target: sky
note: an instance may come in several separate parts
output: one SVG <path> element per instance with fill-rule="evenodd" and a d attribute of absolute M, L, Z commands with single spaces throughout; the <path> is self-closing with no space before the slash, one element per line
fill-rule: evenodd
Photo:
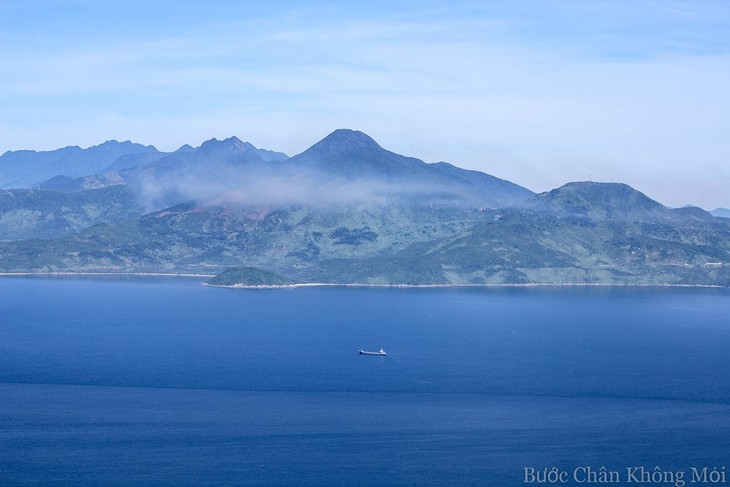
<path fill-rule="evenodd" d="M 480 170 L 542 193 L 571 181 L 625 182 L 667 206 L 730 207 L 730 1 L 563 0 L 503 1 L 310 1 L 0 0 L 0 151 L 25 149 L 48 150 L 71 145 L 87 147 L 112 139 L 130 140 L 170 151 L 186 143 L 195 146 L 208 139 L 236 136 L 259 147 L 296 155 L 339 127 L 362 130 L 388 150 L 429 162 L 446 161 L 465 168 Z"/>

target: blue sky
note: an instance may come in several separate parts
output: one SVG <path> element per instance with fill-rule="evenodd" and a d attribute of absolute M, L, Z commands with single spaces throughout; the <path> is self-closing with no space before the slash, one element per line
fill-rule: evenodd
<path fill-rule="evenodd" d="M 24 149 L 47 150 L 68 145 L 92 146 L 109 139 L 131 140 L 167 150 L 234 135 L 257 146 L 297 154 L 336 128 L 360 129 L 375 138 L 384 148 L 432 162 L 443 160 L 508 179 L 539 192 L 576 180 L 626 182 L 667 206 L 691 203 L 710 209 L 730 203 L 730 1 L 451 1 L 447 2 L 249 1 L 0 1 L 0 151 Z"/>

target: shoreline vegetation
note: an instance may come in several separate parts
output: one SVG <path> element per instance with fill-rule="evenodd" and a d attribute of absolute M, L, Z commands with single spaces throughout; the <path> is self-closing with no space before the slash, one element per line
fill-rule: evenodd
<path fill-rule="evenodd" d="M 204 281 L 200 284 L 210 287 L 233 289 L 286 289 L 316 287 L 359 287 L 382 288 L 506 288 L 553 287 L 635 287 L 639 288 L 654 287 L 683 288 L 726 288 L 725 286 L 706 284 L 611 283 L 567 282 L 503 283 L 459 283 L 437 284 L 403 284 L 349 283 L 331 283 L 321 282 L 277 284 L 215 284 Z M 196 278 L 214 278 L 215 274 L 132 272 L 125 273 L 121 272 L 0 272 L 0 277 L 64 277 L 87 276 L 136 277 L 173 277 Z"/>

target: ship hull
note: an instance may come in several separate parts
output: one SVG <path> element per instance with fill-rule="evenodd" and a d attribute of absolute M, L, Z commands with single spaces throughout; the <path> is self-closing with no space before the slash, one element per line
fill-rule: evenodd
<path fill-rule="evenodd" d="M 364 355 L 382 356 L 386 356 L 387 354 L 384 352 L 373 352 L 361 350 L 359 350 L 359 354 Z"/>

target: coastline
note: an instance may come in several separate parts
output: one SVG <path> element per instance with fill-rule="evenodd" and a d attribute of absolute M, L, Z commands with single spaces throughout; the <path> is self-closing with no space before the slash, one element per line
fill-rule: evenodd
<path fill-rule="evenodd" d="M 363 283 L 329 283 L 323 282 L 262 285 L 230 284 L 232 285 L 212 284 L 202 281 L 202 285 L 212 287 L 230 289 L 289 289 L 313 287 L 356 287 L 379 288 L 516 288 L 543 287 L 638 287 L 697 288 L 726 288 L 725 286 L 706 284 L 694 284 L 616 283 L 559 282 L 541 283 L 459 283 L 437 284 L 385 284 Z M 183 273 L 141 272 L 0 272 L 0 277 L 63 277 L 86 276 L 143 277 L 211 278 L 217 276 L 213 274 Z"/>
<path fill-rule="evenodd" d="M 482 283 L 478 284 L 468 283 L 433 284 L 382 284 L 360 283 L 301 283 L 281 285 L 253 285 L 237 284 L 229 285 L 211 284 L 204 282 L 203 285 L 213 287 L 233 289 L 288 289 L 308 287 L 354 287 L 383 288 L 461 288 L 465 287 L 482 288 L 491 288 L 512 287 L 516 288 L 539 287 L 637 287 L 702 288 L 725 288 L 724 286 L 704 284 L 657 284 L 647 283 L 643 284 L 613 283 L 491 283 Z"/>
<path fill-rule="evenodd" d="M 215 274 L 178 273 L 131 272 L 0 272 L 0 277 L 23 276 L 55 277 L 60 276 L 132 276 L 148 277 L 152 276 L 163 277 L 201 277 L 208 278 L 215 277 Z"/>

